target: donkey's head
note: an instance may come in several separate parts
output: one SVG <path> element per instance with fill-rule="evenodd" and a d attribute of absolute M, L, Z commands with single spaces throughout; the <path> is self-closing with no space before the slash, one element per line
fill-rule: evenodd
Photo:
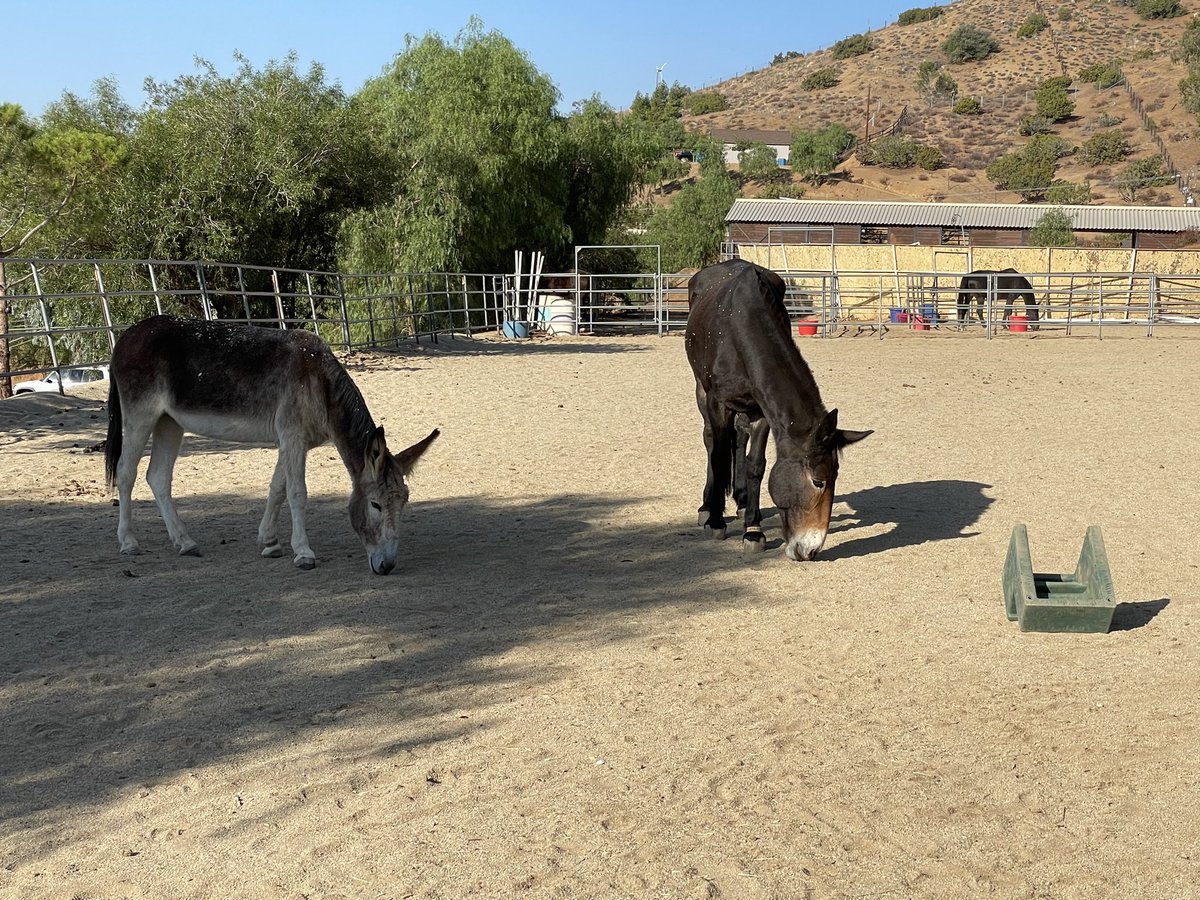
<path fill-rule="evenodd" d="M 440 432 L 437 428 L 421 441 L 394 455 L 388 451 L 382 427 L 377 427 L 367 442 L 362 471 L 354 481 L 349 507 L 351 523 L 365 546 L 372 571 L 385 576 L 395 567 L 399 544 L 399 523 L 409 497 L 406 477 Z"/>
<path fill-rule="evenodd" d="M 803 434 L 785 433 L 777 442 L 777 459 L 769 476 L 768 491 L 781 516 L 787 557 L 796 561 L 811 560 L 822 547 L 828 533 L 841 449 L 866 437 L 873 431 L 845 431 L 837 427 L 838 410 L 828 412 L 814 428 Z"/>

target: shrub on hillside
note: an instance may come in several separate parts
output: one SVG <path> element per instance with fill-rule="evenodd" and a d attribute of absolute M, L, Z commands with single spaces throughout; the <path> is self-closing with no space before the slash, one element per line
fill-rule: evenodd
<path fill-rule="evenodd" d="M 953 108 L 953 113 L 961 115 L 978 115 L 982 113 L 982 106 L 979 100 L 974 97 L 967 97 L 958 101 Z"/>
<path fill-rule="evenodd" d="M 1179 87 L 1182 97 L 1182 105 L 1188 111 L 1200 117 L 1200 69 L 1193 68 L 1191 74 L 1180 80 Z"/>
<path fill-rule="evenodd" d="M 951 33 L 942 44 L 942 49 L 951 63 L 960 63 L 984 59 L 1000 49 L 1000 44 L 991 33 L 972 24 L 964 24 Z"/>
<path fill-rule="evenodd" d="M 700 91 L 687 95 L 683 100 L 683 106 L 691 115 L 701 115 L 709 113 L 722 111 L 728 109 L 728 102 L 722 93 L 714 91 Z"/>
<path fill-rule="evenodd" d="M 912 8 L 901 13 L 897 20 L 897 24 L 901 26 L 905 26 L 935 19 L 944 14 L 944 9 L 941 5 L 921 8 Z"/>
<path fill-rule="evenodd" d="M 909 137 L 901 137 L 890 135 L 878 139 L 857 149 L 857 154 L 860 164 L 893 168 L 911 168 L 915 166 L 930 171 L 941 167 L 944 163 L 943 155 L 938 148 L 917 142 Z"/>
<path fill-rule="evenodd" d="M 1122 198 L 1130 202 L 1135 201 L 1143 190 L 1167 186 L 1174 183 L 1174 178 L 1165 171 L 1161 155 L 1157 155 L 1132 162 L 1118 177 L 1115 183 Z"/>
<path fill-rule="evenodd" d="M 1057 122 L 1072 115 L 1074 111 L 1074 103 L 1068 93 L 1070 79 L 1064 75 L 1044 80 L 1035 92 L 1035 99 L 1037 107 L 1037 114 L 1053 122 Z"/>
<path fill-rule="evenodd" d="M 1054 159 L 1030 155 L 1023 151 L 1003 155 L 985 169 L 986 176 L 1000 189 L 1013 191 L 1021 194 L 1023 198 L 1030 201 L 1040 199 L 1051 185 L 1057 164 Z"/>
<path fill-rule="evenodd" d="M 1034 37 L 1049 27 L 1049 20 L 1045 15 L 1039 12 L 1035 12 L 1028 15 L 1016 32 L 1017 39 L 1025 39 Z"/>
<path fill-rule="evenodd" d="M 1080 158 L 1087 164 L 1093 166 L 1104 164 L 1110 164 L 1121 161 L 1131 153 L 1132 149 L 1126 137 L 1120 130 L 1110 129 L 1096 133 L 1083 144 L 1080 151 Z"/>
<path fill-rule="evenodd" d="M 778 53 L 772 58 L 771 65 L 774 65 L 784 61 L 802 56 L 801 52 L 795 51 L 788 51 Z"/>
<path fill-rule="evenodd" d="M 1019 134 L 1026 136 L 1042 134 L 1046 134 L 1052 131 L 1053 127 L 1053 122 L 1045 116 L 1037 115 L 1022 117 L 1018 127 Z"/>
<path fill-rule="evenodd" d="M 950 99 L 957 95 L 958 89 L 956 81 L 942 70 L 942 63 L 932 60 L 926 60 L 919 65 L 918 69 L 916 86 L 919 94 L 936 99 Z"/>
<path fill-rule="evenodd" d="M 1079 71 L 1079 79 L 1085 83 L 1093 83 L 1100 89 L 1104 89 L 1120 83 L 1124 76 L 1119 62 L 1114 61 L 1107 63 L 1098 63 L 1087 66 Z"/>
<path fill-rule="evenodd" d="M 856 34 L 836 42 L 832 48 L 832 54 L 834 58 L 840 60 L 864 54 L 874 49 L 874 43 L 870 36 L 865 34 Z"/>
<path fill-rule="evenodd" d="M 1181 40 L 1180 56 L 1184 62 L 1191 66 L 1200 64 L 1200 18 L 1193 18 L 1185 30 Z"/>
<path fill-rule="evenodd" d="M 1046 192 L 1046 200 L 1051 203 L 1063 205 L 1086 205 L 1092 201 L 1092 196 L 1090 184 L 1076 184 L 1063 180 L 1055 179 Z"/>
<path fill-rule="evenodd" d="M 1177 17 L 1183 15 L 1185 11 L 1178 0 L 1138 0 L 1135 9 L 1139 16 L 1146 19 L 1164 19 Z"/>
<path fill-rule="evenodd" d="M 835 86 L 839 83 L 839 79 L 836 70 L 829 68 L 822 68 L 811 73 L 803 78 L 800 85 L 803 90 L 809 91 L 829 88 Z"/>

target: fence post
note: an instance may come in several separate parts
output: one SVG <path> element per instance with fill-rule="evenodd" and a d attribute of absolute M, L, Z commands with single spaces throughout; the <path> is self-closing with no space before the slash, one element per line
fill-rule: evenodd
<path fill-rule="evenodd" d="M 200 293 L 200 299 L 204 320 L 212 320 L 215 318 L 208 295 L 206 282 L 203 270 L 203 265 L 197 261 L 196 266 L 197 281 Z"/>
<path fill-rule="evenodd" d="M 338 286 L 341 321 L 343 336 L 343 340 L 347 351 L 351 350 L 351 335 L 348 314 L 348 307 L 345 290 L 344 278 L 342 274 L 338 273 L 336 277 Z"/>
<path fill-rule="evenodd" d="M 247 294 L 244 276 L 243 267 L 238 264 L 237 269 L 240 290 L 243 301 L 243 305 L 246 316 L 246 320 L 247 324 L 251 324 L 252 319 L 252 315 Z"/>
<path fill-rule="evenodd" d="M 1150 274 L 1148 281 L 1148 310 L 1147 337 L 1153 336 L 1153 326 L 1159 299 L 1159 280 L 1157 274 Z"/>
<path fill-rule="evenodd" d="M 281 330 L 285 330 L 287 326 L 285 319 L 281 293 L 277 270 L 271 269 L 271 278 L 276 307 L 278 322 Z"/>
<path fill-rule="evenodd" d="M 156 309 L 158 315 L 163 315 L 163 309 L 162 302 L 158 287 L 153 263 L 147 263 L 148 272 L 152 290 L 154 294 Z"/>
<path fill-rule="evenodd" d="M 42 289 L 41 280 L 36 264 L 31 262 L 30 266 L 41 315 L 53 368 L 59 374 L 59 393 L 64 394 L 61 377 L 61 372 L 50 324 L 47 304 Z"/>
<path fill-rule="evenodd" d="M 94 273 L 100 297 L 102 312 L 105 321 L 107 338 L 110 348 L 110 356 L 115 347 L 115 338 L 111 313 L 106 292 L 104 287 L 102 275 L 100 268 L 99 263 L 94 263 Z"/>

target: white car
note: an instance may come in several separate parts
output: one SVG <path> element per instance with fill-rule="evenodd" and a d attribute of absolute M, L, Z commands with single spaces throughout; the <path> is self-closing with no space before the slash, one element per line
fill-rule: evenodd
<path fill-rule="evenodd" d="M 84 384 L 106 380 L 109 376 L 107 366 L 88 367 L 62 370 L 61 388 L 64 392 Z M 37 392 L 60 392 L 60 381 L 58 372 L 51 372 L 44 379 L 26 381 L 18 383 L 13 386 L 13 394 Z"/>

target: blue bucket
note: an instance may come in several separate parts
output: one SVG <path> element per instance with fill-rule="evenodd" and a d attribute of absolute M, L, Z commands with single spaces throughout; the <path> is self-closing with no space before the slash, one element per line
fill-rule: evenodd
<path fill-rule="evenodd" d="M 937 309 L 935 304 L 924 304 L 921 308 L 921 316 L 924 321 L 933 324 L 937 324 Z"/>
<path fill-rule="evenodd" d="M 502 333 L 505 337 L 512 338 L 528 338 L 530 333 L 529 327 L 528 323 L 510 320 L 503 323 L 502 328 Z"/>
<path fill-rule="evenodd" d="M 901 308 L 890 308 L 890 322 L 894 324 L 897 323 L 908 322 L 908 317 L 906 311 Z"/>

